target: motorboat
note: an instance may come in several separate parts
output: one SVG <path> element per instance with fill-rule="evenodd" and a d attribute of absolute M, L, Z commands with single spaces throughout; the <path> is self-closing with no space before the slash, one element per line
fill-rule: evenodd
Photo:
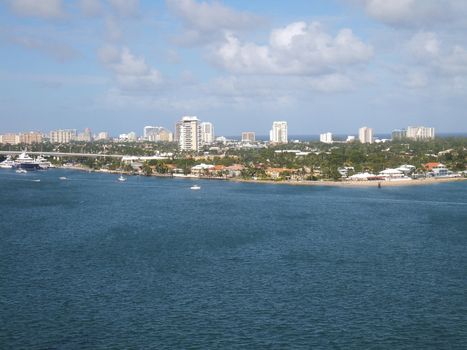
<path fill-rule="evenodd" d="M 121 174 L 117 180 L 121 182 L 125 182 L 127 179 Z"/>
<path fill-rule="evenodd" d="M 36 158 L 35 162 L 39 165 L 40 169 L 47 169 L 53 167 L 52 163 L 45 158 L 41 155 Z"/>
<path fill-rule="evenodd" d="M 9 169 L 13 168 L 15 166 L 15 162 L 11 159 L 11 156 L 7 156 L 6 160 L 0 163 L 0 168 Z"/>
<path fill-rule="evenodd" d="M 67 177 L 63 176 L 59 177 L 60 180 L 67 180 Z"/>
<path fill-rule="evenodd" d="M 196 185 L 191 186 L 190 189 L 193 190 L 199 190 L 202 188 L 200 186 L 195 184 Z"/>
<path fill-rule="evenodd" d="M 24 168 L 20 168 L 16 170 L 16 173 L 27 173 L 27 170 L 23 169 Z"/>

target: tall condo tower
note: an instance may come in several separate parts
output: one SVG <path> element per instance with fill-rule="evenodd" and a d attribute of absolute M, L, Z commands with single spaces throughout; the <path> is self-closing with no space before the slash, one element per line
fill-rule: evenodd
<path fill-rule="evenodd" d="M 365 126 L 359 129 L 359 139 L 361 143 L 373 143 L 373 129 Z"/>
<path fill-rule="evenodd" d="M 203 122 L 200 124 L 201 128 L 201 138 L 202 144 L 211 144 L 214 140 L 214 128 L 212 123 L 208 122 Z"/>
<path fill-rule="evenodd" d="M 274 143 L 287 143 L 288 141 L 288 131 L 287 122 L 285 121 L 274 121 L 272 126 L 272 130 L 270 130 L 270 141 Z"/>
<path fill-rule="evenodd" d="M 197 151 L 200 149 L 202 140 L 201 139 L 201 128 L 199 119 L 195 116 L 184 116 L 176 125 L 176 136 L 178 140 L 179 144 L 180 150 L 185 151 Z"/>

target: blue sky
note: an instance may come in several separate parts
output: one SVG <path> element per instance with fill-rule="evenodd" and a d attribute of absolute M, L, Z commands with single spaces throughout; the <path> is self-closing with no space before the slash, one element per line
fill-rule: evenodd
<path fill-rule="evenodd" d="M 113 134 L 134 131 L 141 135 L 143 125 L 159 125 L 171 128 L 182 115 L 197 115 L 201 120 L 214 122 L 217 135 L 233 135 L 249 130 L 266 135 L 273 120 L 288 120 L 290 134 L 315 134 L 326 131 L 355 134 L 360 126 L 367 125 L 382 133 L 411 125 L 435 126 L 439 132 L 467 132 L 467 2 L 462 0 L 410 0 L 224 1 L 174 0 L 159 1 L 115 0 L 0 0 L 0 132 L 15 132 L 33 130 L 46 131 L 56 128 L 91 128 L 94 132 L 109 131 Z"/>

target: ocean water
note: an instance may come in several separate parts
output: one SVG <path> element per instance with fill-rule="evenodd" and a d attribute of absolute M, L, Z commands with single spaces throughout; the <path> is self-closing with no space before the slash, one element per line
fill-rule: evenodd
<path fill-rule="evenodd" d="M 61 170 L 23 174 L 0 170 L 0 349 L 374 349 L 467 349 L 467 182 L 413 187 L 353 188 L 312 187 L 131 177 L 124 184 L 116 181 L 117 175 L 100 174 Z M 201 191 L 189 190 L 194 181 L 201 185 Z"/>

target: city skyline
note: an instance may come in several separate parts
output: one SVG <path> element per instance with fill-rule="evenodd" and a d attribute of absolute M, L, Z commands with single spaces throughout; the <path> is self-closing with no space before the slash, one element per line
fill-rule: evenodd
<path fill-rule="evenodd" d="M 173 130 L 173 122 L 183 115 L 195 115 L 214 124 L 218 135 L 239 135 L 246 130 L 254 130 L 259 135 L 266 135 L 273 120 L 288 120 L 290 134 L 317 134 L 331 130 L 336 134 L 354 134 L 360 125 L 370 125 L 377 133 L 408 125 L 431 125 L 440 133 L 466 132 L 467 82 L 467 41 L 465 37 L 467 6 L 463 1 L 401 1 L 355 0 L 275 2 L 169 0 L 165 1 L 61 0 L 34 1 L 13 0 L 0 2 L 0 52 L 2 59 L 0 74 L 1 99 L 0 108 L 1 122 L 0 133 L 67 128 L 105 130 L 114 135 L 126 130 L 140 131 L 141 125 L 162 125 Z"/>

